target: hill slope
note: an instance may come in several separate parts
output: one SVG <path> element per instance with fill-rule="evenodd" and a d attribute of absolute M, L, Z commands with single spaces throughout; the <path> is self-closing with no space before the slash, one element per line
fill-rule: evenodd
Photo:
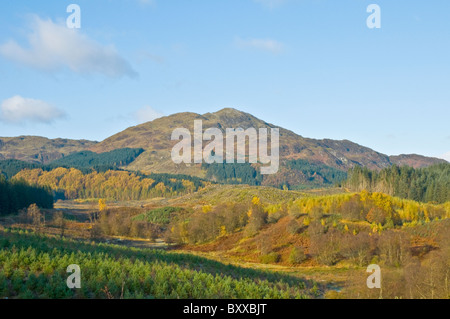
<path fill-rule="evenodd" d="M 437 164 L 446 163 L 446 161 L 442 159 L 422 156 L 423 155 L 411 154 L 407 155 L 403 154 L 402 155 L 394 156 L 390 156 L 390 161 L 394 164 L 398 166 L 409 166 L 415 168 L 422 168 Z"/>
<path fill-rule="evenodd" d="M 16 159 L 39 164 L 47 164 L 71 154 L 84 151 L 92 151 L 98 153 L 110 152 L 126 148 L 144 149 L 144 152 L 134 159 L 125 163 L 126 169 L 134 171 L 142 171 L 146 173 L 164 173 L 192 175 L 204 178 L 212 174 L 199 164 L 178 165 L 174 164 L 171 158 L 171 150 L 177 141 L 171 141 L 171 134 L 175 128 L 186 128 L 193 132 L 194 120 L 203 120 L 203 129 L 216 127 L 224 132 L 226 128 L 275 128 L 276 126 L 259 119 L 250 114 L 230 108 L 226 108 L 214 113 L 199 114 L 187 112 L 175 114 L 157 119 L 153 121 L 129 128 L 110 137 L 99 143 L 85 140 L 49 139 L 41 137 L 25 136 L 10 138 L 0 138 L 0 159 Z M 306 138 L 280 127 L 280 169 L 277 174 L 264 177 L 258 184 L 273 186 L 284 186 L 295 187 L 299 185 L 310 184 L 318 185 L 335 183 L 341 177 L 332 170 L 347 171 L 350 167 L 361 166 L 375 170 L 379 170 L 395 164 L 416 167 L 424 167 L 446 161 L 417 155 L 388 156 L 347 140 L 342 141 L 327 139 L 321 140 Z M 302 161 L 306 161 L 303 169 L 299 169 L 299 165 Z M 248 173 L 254 174 L 254 168 L 247 169 Z M 215 175 L 211 180 L 219 180 Z M 220 171 L 216 174 L 221 175 Z"/>
<path fill-rule="evenodd" d="M 202 115 L 194 113 L 178 113 L 136 126 L 127 129 L 91 147 L 90 150 L 97 152 L 105 152 L 124 147 L 141 148 L 147 150 L 127 167 L 133 170 L 191 174 L 204 177 L 204 173 L 199 166 L 176 165 L 172 163 L 170 156 L 171 149 L 175 143 L 170 139 L 172 131 L 176 128 L 188 128 L 192 133 L 194 120 L 203 120 L 203 129 L 214 127 L 220 128 L 223 132 L 226 128 L 236 128 L 240 127 L 245 129 L 250 127 L 259 128 L 263 127 L 272 128 L 276 126 L 259 119 L 250 114 L 229 108 L 213 113 L 207 113 Z M 372 169 L 380 169 L 391 166 L 393 164 L 388 156 L 347 140 L 340 141 L 327 139 L 320 140 L 305 138 L 286 129 L 280 128 L 280 153 L 281 161 L 285 162 L 298 159 L 303 159 L 315 163 L 322 164 L 342 170 L 357 166 L 363 166 Z M 405 155 L 402 160 L 412 165 L 417 161 L 422 165 L 435 164 L 436 160 L 424 157 L 418 158 Z M 286 169 L 282 169 L 282 173 L 289 175 Z"/>
<path fill-rule="evenodd" d="M 49 139 L 44 137 L 32 136 L 20 136 L 18 137 L 0 137 L 0 160 L 5 159 L 15 159 L 35 163 L 46 164 L 50 162 L 61 158 L 66 155 L 73 153 L 82 151 L 96 144 L 96 142 L 86 140 L 54 139 Z"/>

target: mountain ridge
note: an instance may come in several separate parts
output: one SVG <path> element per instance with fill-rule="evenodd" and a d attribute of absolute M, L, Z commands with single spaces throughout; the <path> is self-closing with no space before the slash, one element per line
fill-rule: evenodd
<path fill-rule="evenodd" d="M 27 136 L 24 135 L 16 137 L 0 137 L 0 160 L 7 159 L 16 159 L 32 163 L 45 164 L 63 157 L 67 155 L 87 149 L 97 143 L 96 141 L 67 139 L 63 138 L 50 139 L 45 137 L 37 136 Z"/>
<path fill-rule="evenodd" d="M 174 128 L 188 128 L 192 133 L 194 120 L 203 120 L 203 129 L 214 127 L 221 129 L 240 127 L 244 129 L 251 127 L 259 128 L 263 127 L 272 128 L 278 127 L 248 113 L 232 108 L 225 108 L 218 111 L 199 114 L 192 112 L 182 112 L 169 115 L 138 125 L 130 127 L 107 138 L 100 142 L 86 140 L 56 139 L 34 136 L 0 137 L 0 159 L 17 159 L 29 162 L 45 164 L 61 158 L 70 154 L 86 150 L 101 153 L 124 148 L 141 148 L 145 150 L 137 159 L 124 168 L 131 170 L 164 173 L 186 174 L 205 177 L 199 165 L 176 165 L 171 161 L 170 152 L 176 141 L 171 141 L 171 134 Z M 305 160 L 315 163 L 322 164 L 342 170 L 346 170 L 355 166 L 362 166 L 377 170 L 394 165 L 406 165 L 416 168 L 446 162 L 445 160 L 414 154 L 406 154 L 394 156 L 389 156 L 348 140 L 319 139 L 307 138 L 287 129 L 280 127 L 280 159 L 282 163 L 293 160 Z"/>
<path fill-rule="evenodd" d="M 176 142 L 169 139 L 174 128 L 186 128 L 192 133 L 194 120 L 203 120 L 203 129 L 217 127 L 223 131 L 227 128 L 241 128 L 246 129 L 250 127 L 259 128 L 263 127 L 276 128 L 277 126 L 256 117 L 249 113 L 243 112 L 233 108 L 225 108 L 215 112 L 210 112 L 203 114 L 188 112 L 177 113 L 135 126 L 118 133 L 91 147 L 89 149 L 95 152 L 103 152 L 125 147 L 142 148 L 147 150 L 126 168 L 133 170 L 138 170 L 174 173 L 192 174 L 203 177 L 198 165 L 182 165 L 176 165 L 172 163 L 170 156 L 171 149 Z M 408 155 L 399 158 L 386 155 L 348 140 L 316 139 L 304 137 L 284 128 L 280 127 L 280 161 L 286 161 L 302 159 L 340 169 L 346 170 L 357 165 L 367 167 L 371 169 L 382 169 L 398 163 L 406 163 L 414 167 L 421 167 L 446 162 L 443 160 L 414 155 L 410 159 Z"/>

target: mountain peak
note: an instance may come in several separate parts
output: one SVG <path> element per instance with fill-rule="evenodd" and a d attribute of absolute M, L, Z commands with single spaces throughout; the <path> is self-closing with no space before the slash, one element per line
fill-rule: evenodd
<path fill-rule="evenodd" d="M 224 108 L 214 112 L 202 114 L 187 112 L 173 114 L 124 130 L 89 148 L 92 151 L 100 153 L 122 148 L 142 148 L 146 151 L 126 168 L 137 171 L 139 170 L 166 173 L 181 173 L 201 176 L 202 172 L 200 167 L 194 166 L 177 166 L 170 159 L 171 150 L 174 144 L 170 137 L 175 128 L 185 128 L 193 132 L 195 120 L 202 120 L 202 126 L 204 130 L 210 128 L 220 128 L 223 132 L 228 128 L 280 128 L 280 157 L 282 162 L 298 159 L 307 160 L 316 163 L 320 163 L 343 170 L 347 169 L 356 165 L 365 166 L 372 169 L 380 169 L 393 165 L 388 156 L 347 140 L 341 141 L 307 139 L 293 132 L 266 122 L 250 114 L 234 108 Z M 413 166 L 419 159 L 414 157 L 408 157 L 404 159 L 398 159 L 397 163 L 406 161 Z M 426 157 L 420 158 L 420 165 L 426 165 L 430 162 Z"/>
<path fill-rule="evenodd" d="M 216 112 L 215 112 L 211 114 L 222 115 L 238 115 L 247 114 L 237 109 L 229 107 L 226 108 L 224 108 Z M 210 114 L 212 113 L 207 113 Z"/>

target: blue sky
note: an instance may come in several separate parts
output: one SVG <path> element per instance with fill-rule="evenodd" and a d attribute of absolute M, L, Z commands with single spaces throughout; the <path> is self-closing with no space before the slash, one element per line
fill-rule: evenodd
<path fill-rule="evenodd" d="M 163 115 L 187 111 L 200 113 L 213 112 L 225 107 L 233 107 L 307 137 L 318 138 L 347 139 L 390 155 L 413 153 L 450 158 L 450 2 L 446 0 L 421 1 L 351 0 L 115 0 L 29 1 L 1 1 L 0 11 L 0 136 L 33 135 L 101 140 L 126 128 Z M 67 5 L 77 3 L 81 9 L 81 28 L 76 31 L 66 28 Z M 381 29 L 368 29 L 366 7 L 373 2 L 381 7 Z"/>

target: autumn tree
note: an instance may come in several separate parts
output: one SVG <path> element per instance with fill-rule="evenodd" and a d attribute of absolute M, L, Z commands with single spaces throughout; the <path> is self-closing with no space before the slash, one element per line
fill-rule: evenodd
<path fill-rule="evenodd" d="M 355 260 L 357 265 L 362 266 L 367 265 L 369 261 L 371 250 L 370 236 L 367 233 L 363 232 L 355 235 L 351 234 L 346 234 L 342 239 L 342 248 L 341 252 L 344 257 L 353 260 Z"/>
<path fill-rule="evenodd" d="M 252 201 L 252 203 L 249 210 L 248 209 L 249 222 L 246 227 L 245 231 L 247 236 L 252 236 L 256 234 L 259 230 L 261 230 L 264 225 L 266 225 L 267 221 L 268 214 L 265 212 L 258 197 L 254 197 Z"/>
<path fill-rule="evenodd" d="M 380 256 L 388 265 L 397 266 L 401 266 L 410 254 L 410 240 L 408 235 L 404 233 L 392 230 L 387 230 L 380 235 L 378 242 L 378 248 L 380 252 Z"/>
<path fill-rule="evenodd" d="M 106 210 L 107 208 L 106 201 L 103 199 L 99 199 L 98 204 L 98 208 L 100 212 L 102 212 Z"/>
<path fill-rule="evenodd" d="M 296 265 L 300 264 L 306 260 L 307 258 L 304 252 L 304 251 L 303 247 L 294 246 L 291 251 L 289 257 L 289 261 L 292 265 Z"/>
<path fill-rule="evenodd" d="M 60 232 L 61 236 L 64 236 L 65 231 L 66 227 L 66 221 L 64 217 L 64 213 L 61 211 L 59 211 L 55 213 L 53 221 L 53 224 L 60 229 Z"/>
<path fill-rule="evenodd" d="M 35 226 L 39 228 L 42 226 L 45 226 L 45 215 L 44 215 L 36 204 L 32 204 L 28 207 L 27 212 L 27 216 L 29 221 Z"/>
<path fill-rule="evenodd" d="M 368 221 L 371 223 L 382 224 L 382 225 L 386 223 L 386 218 L 387 220 L 388 215 L 384 210 L 378 207 L 373 207 L 369 212 L 366 217 L 367 221 Z"/>

